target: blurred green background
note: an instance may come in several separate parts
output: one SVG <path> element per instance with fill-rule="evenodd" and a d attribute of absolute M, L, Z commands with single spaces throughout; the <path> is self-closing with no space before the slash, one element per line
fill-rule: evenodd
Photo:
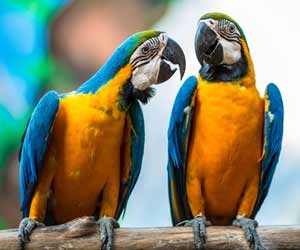
<path fill-rule="evenodd" d="M 293 224 L 300 221 L 300 200 L 299 191 L 300 181 L 299 156 L 300 140 L 299 131 L 300 122 L 295 113 L 300 106 L 295 90 L 300 88 L 295 85 L 299 51 L 293 50 L 285 38 L 292 38 L 293 42 L 300 38 L 297 22 L 294 3 L 290 0 L 276 3 L 269 1 L 262 3 L 258 0 L 247 3 L 243 1 L 193 0 L 76 0 L 1 0 L 0 9 L 0 228 L 16 227 L 20 221 L 18 183 L 18 151 L 22 134 L 34 106 L 40 97 L 49 89 L 55 89 L 59 92 L 71 91 L 76 88 L 99 68 L 115 49 L 125 38 L 138 31 L 154 27 L 168 32 L 183 48 L 187 58 L 187 70 L 184 79 L 191 74 L 197 74 L 199 65 L 194 54 L 193 39 L 198 18 L 207 11 L 221 11 L 232 15 L 244 28 L 257 72 L 258 87 L 262 93 L 268 81 L 275 81 L 281 89 L 284 98 L 286 115 L 285 134 L 282 156 L 269 195 L 257 218 L 264 224 Z M 144 162 L 140 178 L 129 202 L 126 215 L 120 225 L 133 226 L 163 226 L 170 225 L 170 219 L 167 192 L 167 179 L 166 164 L 167 160 L 166 137 L 170 111 L 176 94 L 181 84 L 178 75 L 163 85 L 158 87 L 157 95 L 144 109 L 147 133 Z"/>

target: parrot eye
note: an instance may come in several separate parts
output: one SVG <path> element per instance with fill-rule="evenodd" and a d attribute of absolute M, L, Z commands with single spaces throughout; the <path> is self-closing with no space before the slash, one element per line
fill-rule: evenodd
<path fill-rule="evenodd" d="M 149 47 L 148 46 L 144 46 L 142 49 L 142 53 L 145 54 L 147 54 L 149 51 Z"/>
<path fill-rule="evenodd" d="M 229 26 L 229 30 L 231 33 L 235 32 L 235 26 L 232 22 Z"/>

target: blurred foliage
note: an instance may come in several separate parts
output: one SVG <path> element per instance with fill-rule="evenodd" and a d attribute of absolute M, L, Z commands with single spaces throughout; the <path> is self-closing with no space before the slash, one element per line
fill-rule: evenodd
<path fill-rule="evenodd" d="M 0 216 L 0 230 L 8 228 L 6 226 L 6 224 L 2 218 Z"/>
<path fill-rule="evenodd" d="M 48 25 L 57 10 L 67 1 L 59 0 L 2 0 L 0 7 L 0 125 L 0 172 L 3 167 L 7 157 L 12 151 L 19 147 L 21 137 L 29 115 L 33 108 L 39 95 L 41 88 L 49 83 L 50 79 L 55 67 L 55 63 L 49 55 L 48 46 Z"/>
<path fill-rule="evenodd" d="M 146 20 L 150 22 L 154 22 L 153 17 L 156 18 L 157 15 L 162 16 L 165 14 L 167 9 L 168 9 L 169 5 L 179 0 L 144 0 L 147 6 L 147 11 L 145 11 L 144 15 Z"/>
<path fill-rule="evenodd" d="M 34 0 L 7 0 L 6 2 L 12 7 L 19 8 L 17 9 L 22 9 L 31 13 L 42 22 L 47 22 L 55 15 L 58 8 L 62 6 L 66 0 Z"/>

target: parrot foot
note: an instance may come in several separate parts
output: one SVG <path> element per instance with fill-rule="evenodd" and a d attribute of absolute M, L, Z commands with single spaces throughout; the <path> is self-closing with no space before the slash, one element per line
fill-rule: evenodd
<path fill-rule="evenodd" d="M 250 245 L 250 249 L 251 248 L 255 250 L 267 250 L 261 243 L 259 237 L 257 233 L 256 228 L 258 225 L 257 221 L 255 220 L 239 216 L 233 221 L 233 225 L 239 227 L 244 231 L 246 238 Z"/>
<path fill-rule="evenodd" d="M 42 227 L 46 226 L 44 224 L 37 221 L 29 218 L 30 217 L 25 217 L 27 218 L 23 218 L 19 225 L 18 236 L 20 244 L 20 246 L 22 250 L 25 249 L 25 244 L 30 241 L 29 235 L 30 235 L 34 228 L 38 227 Z"/>
<path fill-rule="evenodd" d="M 206 220 L 204 216 L 196 216 L 194 219 L 190 220 L 186 220 L 179 223 L 175 226 L 188 226 L 193 228 L 194 240 L 194 242 L 196 250 L 202 250 L 204 249 L 204 245 L 206 242 L 206 227 L 212 225 L 210 221 Z"/>
<path fill-rule="evenodd" d="M 114 219 L 115 218 L 105 216 L 100 219 L 96 222 L 99 224 L 100 230 L 101 248 L 101 250 L 112 250 L 113 240 L 113 234 L 114 228 L 118 228 L 120 227 L 118 222 Z"/>

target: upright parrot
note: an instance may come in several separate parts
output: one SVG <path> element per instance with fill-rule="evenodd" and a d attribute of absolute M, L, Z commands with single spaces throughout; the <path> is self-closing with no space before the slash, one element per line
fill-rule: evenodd
<path fill-rule="evenodd" d="M 145 104 L 153 94 L 151 85 L 161 83 L 170 78 L 179 66 L 181 78 L 185 70 L 185 58 L 182 50 L 176 42 L 170 38 L 163 32 L 152 30 L 137 33 L 125 40 L 101 68 L 88 80 L 76 90 L 68 93 L 59 94 L 54 91 L 49 91 L 40 99 L 31 116 L 24 134 L 20 151 L 20 199 L 23 218 L 19 226 L 19 238 L 22 249 L 29 240 L 29 236 L 33 229 L 38 226 L 60 224 L 81 216 L 95 216 L 98 221 L 101 233 L 102 249 L 112 249 L 113 228 L 118 227 L 117 220 L 120 216 L 136 183 L 141 167 L 144 145 L 144 126 L 143 115 L 138 100 Z"/>
<path fill-rule="evenodd" d="M 195 51 L 201 66 L 198 77 L 192 76 L 187 79 L 177 94 L 171 115 L 168 133 L 168 174 L 169 196 L 173 225 L 193 226 L 194 237 L 196 249 L 203 249 L 206 238 L 206 225 L 234 225 L 242 228 L 251 247 L 257 250 L 265 249 L 261 243 L 256 231 L 257 223 L 254 219 L 268 192 L 280 153 L 283 133 L 283 105 L 279 89 L 272 83 L 266 87 L 265 96 L 261 98 L 255 84 L 255 73 L 245 36 L 240 26 L 230 17 L 221 13 L 209 13 L 202 16 L 199 21 L 195 38 Z"/>

